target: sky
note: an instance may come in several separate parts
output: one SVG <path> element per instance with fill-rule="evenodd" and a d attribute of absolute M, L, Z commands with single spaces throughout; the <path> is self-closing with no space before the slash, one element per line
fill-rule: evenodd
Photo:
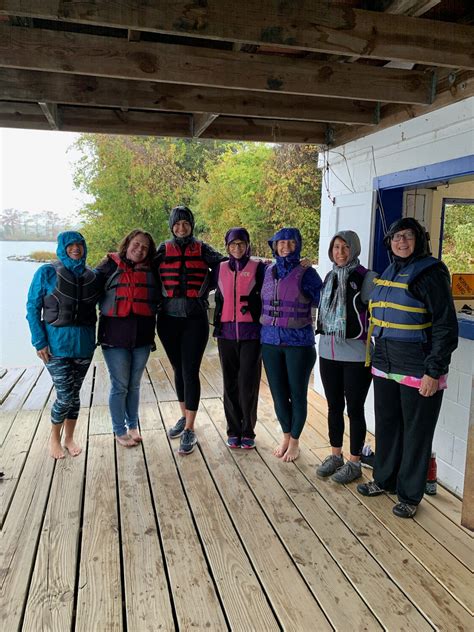
<path fill-rule="evenodd" d="M 45 211 L 52 211 L 63 217 L 75 216 L 87 198 L 74 188 L 72 176 L 73 172 L 72 163 L 79 158 L 79 153 L 71 147 L 80 135 L 74 133 L 0 128 L 0 211 L 6 208 L 13 208 L 34 213 Z"/>

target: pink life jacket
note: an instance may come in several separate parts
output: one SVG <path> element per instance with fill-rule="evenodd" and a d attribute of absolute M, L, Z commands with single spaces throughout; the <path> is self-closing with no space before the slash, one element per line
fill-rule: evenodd
<path fill-rule="evenodd" d="M 243 270 L 237 271 L 231 270 L 228 260 L 220 264 L 219 273 L 218 285 L 223 297 L 223 305 L 222 309 L 221 322 L 254 322 L 249 306 L 249 296 L 256 283 L 256 274 L 258 265 L 258 261 L 249 259 Z"/>

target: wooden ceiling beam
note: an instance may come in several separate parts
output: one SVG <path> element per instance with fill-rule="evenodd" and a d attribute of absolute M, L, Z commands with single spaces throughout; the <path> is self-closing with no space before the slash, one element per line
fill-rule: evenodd
<path fill-rule="evenodd" d="M 474 30 L 472 26 L 357 9 L 320 0 L 300 0 L 296 3 L 273 0 L 239 0 L 208 0 L 204 2 L 191 2 L 187 0 L 161 0 L 157 2 L 111 2 L 107 0 L 98 0 L 87 2 L 65 2 L 61 0 L 0 0 L 0 15 L 24 16 L 136 30 L 164 33 L 261 45 L 265 44 L 333 54 L 405 61 L 428 65 L 474 69 L 474 56 L 473 52 Z"/>
<path fill-rule="evenodd" d="M 123 39 L 65 32 L 0 25 L 0 66 L 5 67 L 131 79 L 260 91 L 404 103 L 428 104 L 432 100 L 433 77 L 428 73 L 384 68 L 355 64 L 326 63 L 310 59 L 292 59 L 241 52 L 206 49 L 196 47 L 143 42 L 131 43 Z"/>
<path fill-rule="evenodd" d="M 266 118 L 372 125 L 378 123 L 378 107 L 372 102 L 338 99 L 235 90 L 117 79 L 6 68 L 0 68 L 0 94 L 5 100 L 16 101 L 49 102 L 76 105 L 119 107 L 164 111 L 185 112 Z"/>
<path fill-rule="evenodd" d="M 183 114 L 169 114 L 154 112 L 125 112 L 103 108 L 89 108 L 64 105 L 58 108 L 61 119 L 61 131 L 135 135 L 191 137 L 191 116 Z M 203 131 L 201 138 L 263 142 L 324 144 L 326 137 L 326 124 L 314 123 L 295 121 L 277 121 L 265 119 L 249 119 L 225 117 L 218 117 L 209 128 Z M 50 126 L 38 104 L 7 102 L 0 102 L 0 127 L 49 130 Z"/>
<path fill-rule="evenodd" d="M 200 137 L 211 124 L 217 119 L 219 115 L 214 113 L 208 114 L 204 114 L 194 113 L 192 117 L 192 136 L 195 138 Z"/>

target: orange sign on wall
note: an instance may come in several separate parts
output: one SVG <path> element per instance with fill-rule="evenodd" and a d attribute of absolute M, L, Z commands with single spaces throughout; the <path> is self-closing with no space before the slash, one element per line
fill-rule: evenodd
<path fill-rule="evenodd" d="M 461 274 L 452 274 L 452 294 L 454 299 L 474 299 L 474 273 L 465 273 Z"/>

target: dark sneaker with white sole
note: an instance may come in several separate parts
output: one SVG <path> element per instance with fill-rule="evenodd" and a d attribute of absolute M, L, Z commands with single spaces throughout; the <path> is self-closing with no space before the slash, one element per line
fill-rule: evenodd
<path fill-rule="evenodd" d="M 411 505 L 407 503 L 400 502 L 395 504 L 392 511 L 397 517 L 406 518 L 413 518 L 417 511 L 417 505 Z"/>
<path fill-rule="evenodd" d="M 240 448 L 241 446 L 241 441 L 240 437 L 234 436 L 229 436 L 226 441 L 226 444 L 229 448 L 233 449 Z"/>
<path fill-rule="evenodd" d="M 316 474 L 320 477 L 325 478 L 331 476 L 336 473 L 339 469 L 343 467 L 344 461 L 342 456 L 330 455 L 326 457 L 320 466 L 316 468 Z"/>
<path fill-rule="evenodd" d="M 185 429 L 182 434 L 179 448 L 178 453 L 182 455 L 186 455 L 192 453 L 197 442 L 197 438 L 193 430 L 189 429 Z"/>
<path fill-rule="evenodd" d="M 241 448 L 244 449 L 250 450 L 255 448 L 256 447 L 256 443 L 254 439 L 253 438 L 243 437 L 241 440 Z"/>
<path fill-rule="evenodd" d="M 360 463 L 346 461 L 346 463 L 331 476 L 331 480 L 338 483 L 343 484 L 347 484 L 361 477 L 362 475 L 361 467 Z"/>
<path fill-rule="evenodd" d="M 168 437 L 171 439 L 179 438 L 183 433 L 184 432 L 186 420 L 185 417 L 181 417 L 172 428 L 169 429 L 168 433 Z"/>
<path fill-rule="evenodd" d="M 387 490 L 382 488 L 374 481 L 370 481 L 366 483 L 362 483 L 357 486 L 357 490 L 361 495 L 369 497 L 378 496 L 384 493 L 393 494 L 397 493 L 393 490 Z"/>

